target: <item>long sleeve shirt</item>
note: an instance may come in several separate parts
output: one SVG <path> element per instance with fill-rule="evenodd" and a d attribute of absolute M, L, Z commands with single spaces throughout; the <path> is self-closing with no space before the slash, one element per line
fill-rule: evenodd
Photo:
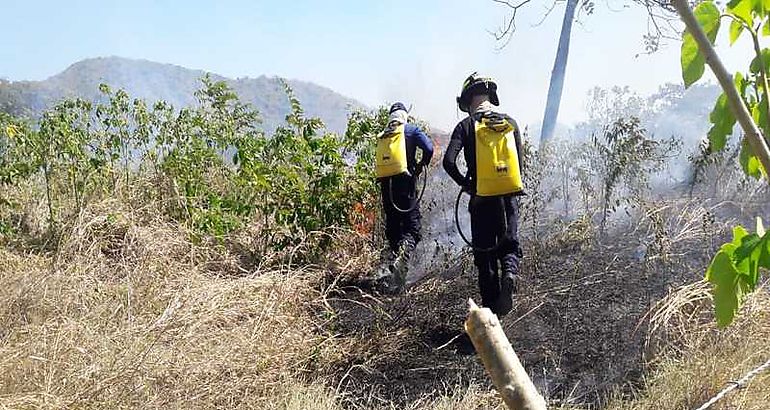
<path fill-rule="evenodd" d="M 473 192 L 476 186 L 476 170 L 475 119 L 469 116 L 458 123 L 452 134 L 443 158 L 443 168 L 456 183 L 462 187 L 467 187 Z M 516 122 L 509 116 L 503 115 L 504 118 L 509 121 L 514 128 L 513 132 L 520 166 L 523 166 L 522 157 L 522 143 L 519 128 Z M 456 160 L 461 150 L 463 151 L 467 168 L 467 174 L 463 175 L 457 166 Z"/>
<path fill-rule="evenodd" d="M 428 165 L 430 162 L 434 152 L 433 144 L 430 138 L 415 124 L 407 123 L 404 127 L 404 131 L 406 143 L 407 165 L 410 173 L 414 173 L 417 164 L 416 155 L 416 150 L 419 146 L 422 152 L 421 165 Z"/>

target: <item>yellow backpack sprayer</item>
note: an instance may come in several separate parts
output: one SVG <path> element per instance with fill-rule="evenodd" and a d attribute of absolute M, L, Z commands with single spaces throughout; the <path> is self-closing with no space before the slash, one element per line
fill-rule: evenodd
<path fill-rule="evenodd" d="M 376 174 L 377 178 L 383 178 L 396 176 L 402 174 L 409 174 L 406 147 L 405 125 L 401 124 L 391 131 L 380 134 L 377 141 L 376 150 Z M 422 174 L 422 186 L 420 192 L 414 204 L 406 209 L 399 208 L 393 197 L 392 178 L 388 180 L 389 188 L 389 199 L 392 205 L 398 212 L 405 213 L 411 212 L 418 206 L 422 199 L 427 183 L 427 172 L 422 172 L 422 168 L 418 168 L 415 173 L 415 177 L 419 178 Z"/>

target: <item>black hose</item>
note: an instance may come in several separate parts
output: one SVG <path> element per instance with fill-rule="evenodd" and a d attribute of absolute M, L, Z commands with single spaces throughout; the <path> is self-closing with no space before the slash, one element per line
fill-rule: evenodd
<path fill-rule="evenodd" d="M 411 212 L 416 209 L 421 201 L 426 189 L 427 181 L 427 171 L 423 170 L 420 175 L 423 175 L 423 179 L 422 188 L 419 195 L 416 199 L 415 203 L 411 207 L 407 209 L 402 209 L 397 206 L 393 198 L 392 177 L 390 177 L 388 182 L 389 184 L 388 190 L 389 192 L 389 198 L 392 205 L 395 210 L 402 213 L 407 213 Z"/>
<path fill-rule="evenodd" d="M 480 248 L 473 245 L 471 241 L 468 240 L 466 236 L 462 230 L 459 220 L 459 206 L 461 198 L 465 190 L 461 189 L 459 193 L 455 202 L 455 221 L 458 232 L 461 237 L 468 246 L 472 248 L 473 251 L 486 253 L 487 252 L 493 252 L 497 250 L 502 245 L 503 241 L 499 241 L 493 246 L 489 248 Z M 503 197 L 500 197 L 501 205 L 501 212 L 503 221 L 504 231 L 506 233 L 508 229 L 505 207 L 503 201 Z"/>

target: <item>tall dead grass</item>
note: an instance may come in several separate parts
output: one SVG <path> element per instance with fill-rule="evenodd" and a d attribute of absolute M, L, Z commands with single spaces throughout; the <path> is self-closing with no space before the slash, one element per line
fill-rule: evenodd
<path fill-rule="evenodd" d="M 659 351 L 643 384 L 631 397 L 615 397 L 606 408 L 624 410 L 693 409 L 700 406 L 721 390 L 770 358 L 770 291 L 765 287 L 760 289 L 749 297 L 735 323 L 726 329 L 715 329 L 713 317 L 709 317 L 711 310 L 709 284 L 699 283 L 682 287 L 659 303 L 652 319 L 655 324 L 653 338 L 658 336 L 667 341 L 666 345 L 658 347 Z M 766 372 L 756 377 L 747 385 L 732 392 L 715 405 L 713 409 L 765 410 L 770 408 L 770 373 Z"/>
<path fill-rule="evenodd" d="M 377 400 L 352 403 L 339 388 L 343 364 L 392 360 L 411 335 L 408 330 L 335 334 L 333 324 L 339 314 L 334 307 L 336 282 L 358 277 L 375 263 L 375 252 L 349 232 L 329 232 L 309 235 L 302 244 L 270 254 L 262 245 L 262 226 L 252 226 L 220 241 L 195 241 L 185 228 L 162 219 L 152 203 L 138 209 L 112 199 L 91 205 L 66 224 L 55 254 L 18 244 L 0 248 L 0 409 L 111 408 L 232 408 L 337 410 L 342 408 L 475 409 L 503 409 L 495 393 L 477 385 L 451 386 L 400 406 Z M 695 408 L 727 384 L 770 356 L 770 296 L 765 289 L 752 296 L 736 324 L 725 331 L 710 326 L 708 291 L 703 285 L 692 285 L 668 296 L 650 317 L 653 333 L 649 341 L 653 369 L 635 393 L 616 397 L 606 408 L 628 410 Z M 686 245 L 711 241 L 722 226 L 701 226 L 706 214 L 693 204 L 668 217 L 668 208 L 650 211 L 661 218 L 638 228 L 649 244 L 669 233 L 659 247 L 647 246 L 649 255 L 666 253 L 677 262 L 691 258 Z M 770 377 L 765 373 L 745 388 L 729 395 L 721 408 L 766 409 L 770 399 Z M 556 247 L 579 250 L 590 237 L 590 220 L 578 220 L 569 225 Z M 311 265 L 305 255 L 320 242 L 331 240 L 332 247 Z M 409 298 L 438 298 L 429 280 L 414 289 Z M 35 220 L 41 208 L 32 205 L 18 224 L 46 228 Z M 429 315 L 446 308 L 431 301 L 426 309 Z"/>
<path fill-rule="evenodd" d="M 102 203 L 85 210 L 74 224 L 55 255 L 41 256 L 0 248 L 0 363 L 0 408 L 263 408 L 280 403 L 296 403 L 297 386 L 314 391 L 309 381 L 322 381 L 331 363 L 342 354 L 346 343 L 323 331 L 324 293 L 315 285 L 325 272 L 319 268 L 256 267 L 252 271 L 239 265 L 239 258 L 221 245 L 193 244 L 182 228 L 121 209 L 116 203 Z"/>
<path fill-rule="evenodd" d="M 297 410 L 302 409 L 339 410 L 352 406 L 330 381 L 344 357 L 379 353 L 357 351 L 371 347 L 366 341 L 329 333 L 336 314 L 329 301 L 334 298 L 335 281 L 353 277 L 372 263 L 373 252 L 346 232 L 321 233 L 295 248 L 256 261 L 245 249 L 257 246 L 247 230 L 220 242 L 195 242 L 185 228 L 165 221 L 150 209 L 132 209 L 117 201 L 109 200 L 89 206 L 69 223 L 56 253 L 26 253 L 21 246 L 0 247 L 0 359 L 0 409 L 108 408 L 113 409 L 145 408 L 184 409 L 236 408 Z M 407 406 L 411 410 L 502 409 L 494 393 L 474 385 L 460 388 L 448 386 L 445 393 L 433 392 Z M 301 265 L 291 261 L 322 236 L 338 236 L 326 257 L 314 265 Z M 392 403 L 361 403 L 361 408 L 398 408 Z"/>

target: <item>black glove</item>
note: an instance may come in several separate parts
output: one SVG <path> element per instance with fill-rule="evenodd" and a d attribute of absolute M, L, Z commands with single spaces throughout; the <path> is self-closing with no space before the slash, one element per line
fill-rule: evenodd
<path fill-rule="evenodd" d="M 472 213 L 474 212 L 474 208 L 477 206 L 478 202 L 477 196 L 470 193 L 471 197 L 468 203 L 468 211 Z"/>
<path fill-rule="evenodd" d="M 466 178 L 461 186 L 462 190 L 467 193 L 471 195 L 473 195 L 474 192 L 473 185 L 469 177 L 466 177 Z"/>
<path fill-rule="evenodd" d="M 414 175 L 415 178 L 418 178 L 423 171 L 424 169 L 424 164 L 420 163 L 415 166 Z"/>

